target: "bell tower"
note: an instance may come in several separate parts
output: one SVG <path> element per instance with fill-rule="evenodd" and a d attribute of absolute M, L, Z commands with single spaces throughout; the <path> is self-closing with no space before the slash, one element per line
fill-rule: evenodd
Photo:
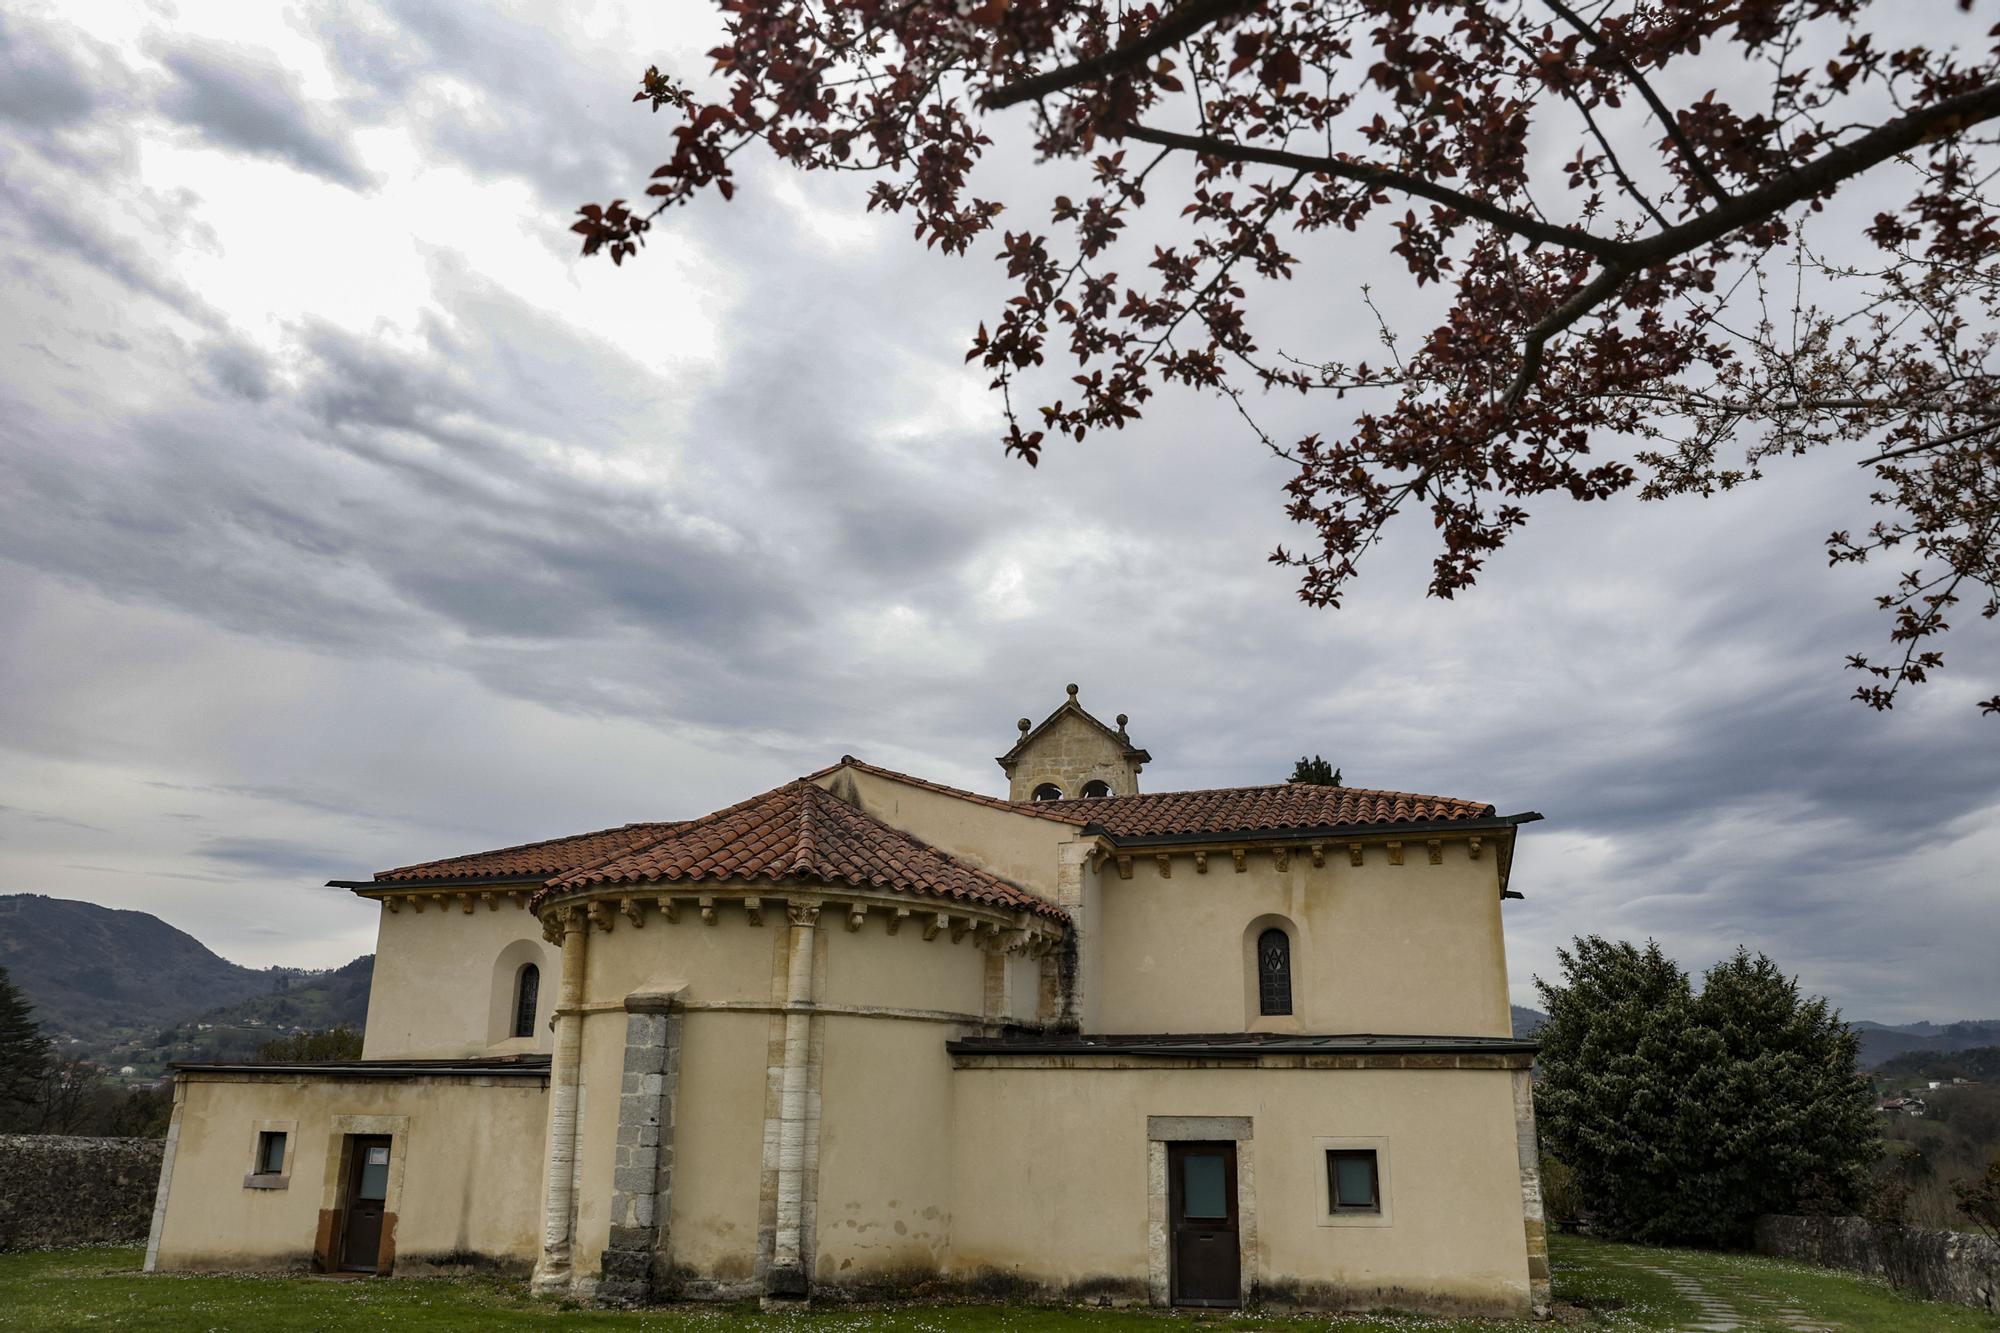
<path fill-rule="evenodd" d="M 1014 747 L 996 760 L 1010 780 L 1010 801 L 1074 799 L 1137 794 L 1139 771 L 1152 759 L 1148 752 L 1133 745 L 1126 731 L 1128 716 L 1117 714 L 1115 730 L 1089 713 L 1078 703 L 1078 685 L 1069 684 L 1067 700 L 1038 725 L 1023 717 L 1017 724 L 1021 735 Z"/>

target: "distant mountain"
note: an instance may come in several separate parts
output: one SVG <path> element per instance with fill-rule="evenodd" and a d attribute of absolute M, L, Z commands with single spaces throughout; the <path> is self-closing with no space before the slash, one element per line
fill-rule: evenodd
<path fill-rule="evenodd" d="M 2000 1045 L 2000 1019 L 1960 1021 L 1942 1025 L 1928 1022 L 1891 1026 L 1863 1020 L 1849 1024 L 1861 1038 L 1861 1067 L 1872 1069 L 1900 1055 L 1921 1051 L 1944 1054 Z"/>
<path fill-rule="evenodd" d="M 1548 1020 L 1548 1015 L 1535 1009 L 1517 1005 L 1510 1005 L 1513 1036 L 1518 1039 L 1531 1038 Z"/>
<path fill-rule="evenodd" d="M 206 1022 L 210 1031 L 238 1027 L 267 1036 L 346 1021 L 358 1027 L 364 1018 L 372 957 L 329 973 L 289 968 L 251 969 L 226 961 L 191 936 L 147 913 L 37 895 L 0 895 L 0 963 L 35 1006 L 35 1016 L 45 1032 L 66 1047 L 110 1064 L 147 1065 L 153 1049 L 188 1043 L 162 1039 L 163 1032 L 185 1023 Z M 169 1058 L 204 1058 L 199 1053 Z"/>
<path fill-rule="evenodd" d="M 2000 1078 L 2000 1046 L 1986 1046 L 1945 1053 L 1927 1050 L 1908 1052 L 1894 1056 L 1875 1068 L 1874 1073 L 1885 1085 L 1896 1086 L 1906 1082 L 1920 1082 L 1933 1079 L 1946 1080 L 1957 1078 L 1983 1082 Z"/>

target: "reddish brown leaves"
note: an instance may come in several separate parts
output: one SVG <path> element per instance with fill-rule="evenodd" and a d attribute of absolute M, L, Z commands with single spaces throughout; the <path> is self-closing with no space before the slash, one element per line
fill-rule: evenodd
<path fill-rule="evenodd" d="M 1644 495 L 1706 494 L 1757 478 L 1773 459 L 1836 443 L 1876 454 L 1885 520 L 1859 541 L 1835 534 L 1832 559 L 1856 562 L 1893 547 L 1916 552 L 1919 566 L 1883 601 L 1900 661 L 1851 663 L 1874 680 L 1859 696 L 1877 708 L 1938 671 L 1947 607 L 1979 588 L 1989 617 L 2000 585 L 2000 366 L 1994 365 L 2000 211 L 1988 193 L 1990 124 L 2000 113 L 2000 66 L 1974 27 L 1959 49 L 1876 42 L 1870 0 L 1669 0 L 1582 7 L 1555 0 L 1497 10 L 1456 0 L 973 0 L 969 3 L 724 0 L 729 40 L 710 54 L 724 91 L 712 102 L 650 68 L 635 99 L 675 114 L 670 156 L 648 185 L 651 212 L 591 205 L 575 225 L 586 253 L 634 254 L 657 213 L 710 187 L 729 198 L 734 155 L 754 143 L 798 168 L 869 174 L 868 208 L 907 215 L 924 244 L 959 254 L 993 233 L 1003 205 L 970 189 L 994 124 L 1031 132 L 1039 155 L 1089 164 L 1089 186 L 1052 201 L 1048 232 L 1002 231 L 996 247 L 1011 293 L 967 350 L 1001 398 L 1004 449 L 1034 465 L 1049 438 L 1079 440 L 1138 421 L 1163 382 L 1224 394 L 1263 444 L 1293 466 L 1286 511 L 1309 536 L 1272 559 L 1297 571 L 1306 602 L 1337 606 L 1361 559 L 1399 514 L 1425 513 L 1438 540 L 1429 591 L 1446 598 L 1473 584 L 1540 496 L 1601 501 L 1644 481 Z M 1378 237 L 1416 286 L 1442 288 L 1449 300 L 1427 334 L 1390 345 L 1387 364 L 1324 361 L 1263 346 L 1256 315 L 1300 269 L 1293 251 L 1317 234 Z M 1834 268 L 1800 238 L 1827 198 L 1865 177 L 1873 215 L 1845 246 L 1883 255 L 1873 269 Z M 1254 395 L 1331 395 L 1340 426 L 1282 445 L 1249 412 Z M 1383 267 L 1352 242 L 1304 300 L 1348 300 L 1352 274 Z M 1155 169 L 1170 159 L 1175 190 L 1134 245 Z M 1742 467 L 1720 465 L 1718 448 L 1747 448 Z"/>

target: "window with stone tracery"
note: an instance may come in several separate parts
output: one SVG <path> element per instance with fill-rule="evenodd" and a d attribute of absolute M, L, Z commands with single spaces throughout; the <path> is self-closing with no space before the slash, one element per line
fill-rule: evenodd
<path fill-rule="evenodd" d="M 1256 953 L 1258 973 L 1259 1013 L 1264 1016 L 1289 1015 L 1293 1012 L 1290 938 L 1283 929 L 1273 927 L 1266 930 L 1259 936 Z"/>

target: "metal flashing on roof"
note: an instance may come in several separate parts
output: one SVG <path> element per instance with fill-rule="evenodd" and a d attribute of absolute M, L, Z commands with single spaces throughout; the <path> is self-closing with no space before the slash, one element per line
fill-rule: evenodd
<path fill-rule="evenodd" d="M 169 1067 L 178 1073 L 205 1073 L 264 1074 L 314 1078 L 400 1079 L 426 1077 L 508 1077 L 548 1079 L 552 1058 L 544 1054 L 507 1057 L 422 1060 L 349 1060 L 317 1062 L 172 1063 Z"/>
<path fill-rule="evenodd" d="M 946 1050 L 952 1055 L 1116 1055 L 1251 1059 L 1268 1055 L 1411 1055 L 1534 1054 L 1540 1049 L 1536 1041 L 1507 1037 L 1359 1034 L 1226 1033 L 1222 1034 L 1043 1034 L 964 1038 L 946 1042 Z"/>

